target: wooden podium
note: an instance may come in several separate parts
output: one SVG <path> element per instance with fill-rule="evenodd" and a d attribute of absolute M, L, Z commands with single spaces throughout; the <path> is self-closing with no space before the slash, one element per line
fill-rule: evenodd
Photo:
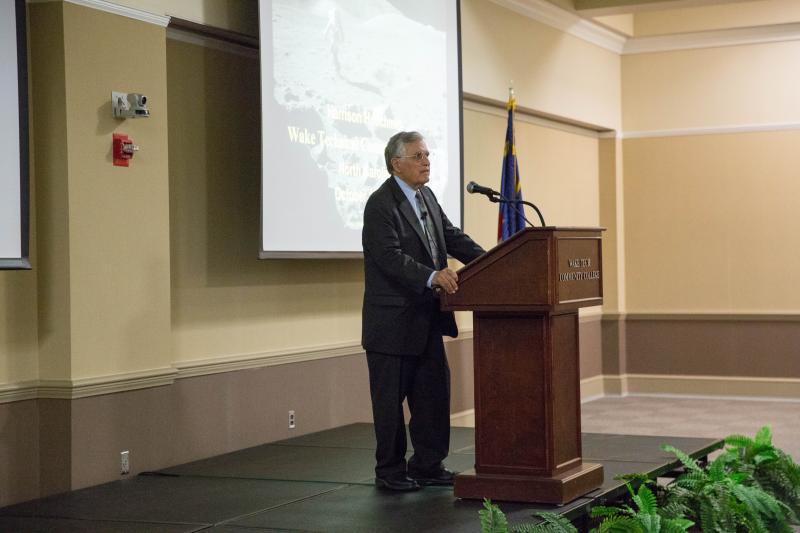
<path fill-rule="evenodd" d="M 468 310 L 474 313 L 474 353 L 476 468 L 456 476 L 454 495 L 459 498 L 564 504 L 601 486 L 603 479 L 602 465 L 582 462 L 581 436 L 578 308 L 602 304 L 601 228 L 526 228 L 459 271 L 459 291 L 452 295 L 441 295 L 442 310 Z"/>

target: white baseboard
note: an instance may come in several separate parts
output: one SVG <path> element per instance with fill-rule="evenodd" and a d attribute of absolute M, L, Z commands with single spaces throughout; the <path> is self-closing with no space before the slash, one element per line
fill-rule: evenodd
<path fill-rule="evenodd" d="M 759 400 L 783 400 L 800 401 L 800 378 L 778 378 L 726 376 L 663 375 L 651 374 L 626 374 L 618 377 L 611 376 L 621 384 L 619 395 L 644 395 L 719 398 Z M 611 395 L 615 393 L 608 389 L 607 394 Z M 610 389 L 617 385 L 612 383 Z"/>

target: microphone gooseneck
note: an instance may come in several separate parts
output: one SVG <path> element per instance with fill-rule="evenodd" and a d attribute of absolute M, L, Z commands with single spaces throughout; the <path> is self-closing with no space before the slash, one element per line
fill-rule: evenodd
<path fill-rule="evenodd" d="M 525 216 L 523 211 L 520 209 L 519 204 L 523 204 L 529 206 L 534 209 L 538 216 L 542 227 L 546 226 L 542 213 L 536 205 L 530 202 L 523 200 L 507 199 L 498 192 L 490 188 L 482 186 L 471 180 L 466 187 L 467 192 L 471 194 L 482 194 L 488 197 L 491 202 L 498 203 L 505 203 L 513 205 L 516 211 L 520 213 L 525 221 L 532 227 L 534 226 Z"/>

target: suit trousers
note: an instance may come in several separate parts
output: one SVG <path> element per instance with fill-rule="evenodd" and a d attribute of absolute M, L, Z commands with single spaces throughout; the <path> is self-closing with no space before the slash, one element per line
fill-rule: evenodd
<path fill-rule="evenodd" d="M 376 440 L 376 476 L 383 477 L 409 470 L 423 472 L 438 469 L 449 451 L 450 428 L 450 372 L 439 327 L 433 327 L 429 333 L 424 353 L 420 356 L 394 355 L 367 351 L 367 356 Z M 406 463 L 407 443 L 403 407 L 403 400 L 407 400 L 410 413 L 409 431 L 414 453 Z"/>

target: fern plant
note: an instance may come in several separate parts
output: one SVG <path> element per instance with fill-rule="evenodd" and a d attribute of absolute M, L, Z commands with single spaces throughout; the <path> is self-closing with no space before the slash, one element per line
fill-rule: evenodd
<path fill-rule="evenodd" d="M 483 503 L 484 509 L 479 511 L 479 515 L 481 524 L 481 533 L 508 533 L 508 523 L 505 515 L 499 507 L 491 502 L 489 499 L 484 499 Z"/>
<path fill-rule="evenodd" d="M 664 516 L 659 507 L 655 493 L 649 488 L 647 483 L 642 483 L 635 492 L 629 481 L 625 483 L 636 509 L 628 505 L 617 507 L 598 506 L 592 509 L 592 517 L 602 517 L 602 521 L 598 527 L 592 530 L 592 533 L 678 533 L 687 531 L 695 523 L 685 518 Z"/>
<path fill-rule="evenodd" d="M 537 512 L 533 516 L 540 518 L 543 522 L 536 524 L 523 524 L 509 528 L 506 516 L 498 506 L 494 504 L 488 499 L 484 499 L 484 509 L 479 512 L 482 533 L 577 533 L 577 529 L 564 517 L 553 513 L 543 512 Z"/>
<path fill-rule="evenodd" d="M 699 466 L 695 460 L 677 448 L 668 445 L 661 448 L 667 451 L 673 453 L 687 470 L 666 488 L 666 505 L 669 509 L 664 515 L 670 515 L 676 510 L 687 511 L 688 518 L 696 520 L 704 533 L 731 533 L 742 531 L 761 533 L 792 533 L 788 520 L 792 514 L 791 509 L 758 486 L 750 471 L 738 471 L 731 467 L 730 456 L 721 455 L 704 469 Z"/>
<path fill-rule="evenodd" d="M 732 435 L 725 438 L 726 448 L 724 454 L 731 467 L 739 471 L 750 472 L 758 486 L 793 510 L 792 522 L 797 523 L 797 516 L 800 512 L 800 468 L 789 455 L 772 445 L 772 435 L 770 426 L 764 426 L 757 433 L 753 439 L 742 435 Z"/>

